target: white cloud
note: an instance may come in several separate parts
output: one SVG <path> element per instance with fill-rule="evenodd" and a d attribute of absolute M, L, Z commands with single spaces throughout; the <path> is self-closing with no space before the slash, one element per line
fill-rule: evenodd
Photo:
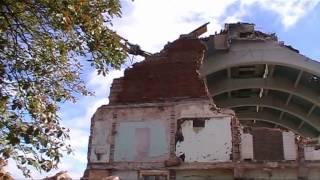
<path fill-rule="evenodd" d="M 123 76 L 124 69 L 120 70 L 111 70 L 106 76 L 98 75 L 95 71 L 90 73 L 87 84 L 87 88 L 95 92 L 94 96 L 83 97 L 76 102 L 78 103 L 69 105 L 71 107 L 72 105 L 76 108 L 72 110 L 77 110 L 79 114 L 73 117 L 68 119 L 63 117 L 70 113 L 68 109 L 66 108 L 62 110 L 62 119 L 64 119 L 63 124 L 71 129 L 71 132 L 73 129 L 80 128 L 89 129 L 90 125 L 91 118 L 97 108 L 104 104 L 108 104 L 108 98 L 110 90 L 110 87 L 112 83 L 113 79 Z"/>
<path fill-rule="evenodd" d="M 206 22 L 210 22 L 208 27 L 209 31 L 207 34 L 211 34 L 220 29 L 224 22 L 238 22 L 249 12 L 249 8 L 259 5 L 261 8 L 272 11 L 279 15 L 279 18 L 285 28 L 289 28 L 293 26 L 303 17 L 314 8 L 318 4 L 320 0 L 226 0 L 222 1 L 202 0 L 203 1 L 167 0 L 156 1 L 154 0 L 136 0 L 132 3 L 131 0 L 126 0 L 126 5 L 130 6 L 130 13 L 126 14 L 124 13 L 123 18 L 115 22 L 115 28 L 118 33 L 132 42 L 141 45 L 144 50 L 152 52 L 157 52 L 169 41 L 175 40 L 180 34 L 187 33 Z M 224 15 L 229 6 L 239 3 L 239 9 L 231 14 L 227 15 L 223 22 L 219 22 L 218 19 Z"/>
<path fill-rule="evenodd" d="M 278 14 L 281 21 L 285 28 L 287 29 L 293 26 L 303 17 L 309 12 L 316 7 L 317 4 L 319 4 L 320 0 L 241 0 L 241 7 L 242 9 L 246 9 L 246 7 L 256 4 L 260 5 L 262 8 L 273 11 Z"/>
<path fill-rule="evenodd" d="M 131 5 L 131 14 L 124 14 L 123 18 L 116 22 L 115 25 L 116 30 L 124 37 L 130 41 L 141 45 L 145 50 L 153 52 L 159 51 L 161 47 L 169 41 L 172 41 L 179 37 L 179 34 L 188 33 L 197 27 L 207 22 L 210 22 L 209 29 L 212 33 L 213 32 L 221 28 L 217 20 L 221 16 L 223 15 L 227 7 L 237 0 L 213 1 L 209 0 L 197 1 L 193 1 L 177 0 L 173 1 L 169 0 L 156 1 L 148 0 L 138 0 L 127 4 Z"/>
<path fill-rule="evenodd" d="M 89 76 L 89 80 L 87 84 L 88 87 L 94 91 L 96 96 L 107 96 L 109 93 L 109 87 L 111 86 L 113 79 L 123 76 L 124 70 L 125 69 L 120 69 L 122 70 L 112 70 L 105 76 L 99 75 L 98 76 L 96 71 L 92 72 Z"/>

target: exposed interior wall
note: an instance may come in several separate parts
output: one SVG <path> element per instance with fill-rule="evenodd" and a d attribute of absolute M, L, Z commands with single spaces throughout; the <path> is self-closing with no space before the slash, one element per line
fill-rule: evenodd
<path fill-rule="evenodd" d="M 284 159 L 287 160 L 296 160 L 297 158 L 297 145 L 295 139 L 295 134 L 293 132 L 289 131 L 290 132 L 282 132 L 283 138 L 283 143 Z"/>
<path fill-rule="evenodd" d="M 248 133 L 244 133 L 242 130 L 241 135 L 241 147 L 240 145 L 241 160 L 253 160 L 254 157 L 253 152 L 253 138 L 251 134 L 247 132 Z"/>
<path fill-rule="evenodd" d="M 110 143 L 109 134 L 111 131 L 111 125 L 107 120 L 103 118 L 103 113 L 99 110 L 95 115 L 94 120 L 92 136 L 91 142 L 91 146 L 90 151 L 91 149 L 89 160 L 92 162 L 109 162 L 110 150 Z"/>
<path fill-rule="evenodd" d="M 219 114 L 215 113 L 212 111 L 210 109 L 209 101 L 207 100 L 208 101 L 204 101 L 192 102 L 192 101 L 179 104 L 178 103 L 175 107 L 176 115 L 176 119 L 189 118 L 194 118 L 213 117 L 224 117 L 227 115 L 223 114 Z"/>
<path fill-rule="evenodd" d="M 320 160 L 320 148 L 319 150 L 315 150 L 314 146 L 306 146 L 304 147 L 305 155 L 305 160 Z"/>
<path fill-rule="evenodd" d="M 168 155 L 169 152 L 168 141 L 167 142 L 168 137 L 166 124 L 158 120 L 152 121 L 146 121 L 124 122 L 120 122 L 117 127 L 115 138 L 115 148 L 114 161 L 158 161 L 165 159 Z"/>
<path fill-rule="evenodd" d="M 229 170 L 228 169 L 224 170 L 192 170 L 176 171 L 176 180 L 232 180 L 233 178 L 233 170 Z"/>
<path fill-rule="evenodd" d="M 268 160 L 296 160 L 298 155 L 297 156 L 297 151 L 298 151 L 294 133 L 290 131 L 286 131 L 274 130 L 266 128 L 260 128 L 257 127 L 249 129 L 244 128 L 241 132 L 241 160 L 262 160 L 260 157 L 270 158 Z M 272 151 L 277 154 L 264 153 L 264 150 L 268 151 L 273 149 L 277 149 Z M 256 141 L 254 145 L 253 141 L 254 137 Z M 255 137 L 251 133 L 254 132 Z M 259 153 L 254 155 L 254 152 Z M 255 156 L 259 158 L 255 159 Z M 283 153 L 283 158 L 282 156 Z"/>
<path fill-rule="evenodd" d="M 176 147 L 176 156 L 184 156 L 185 162 L 209 162 L 226 161 L 230 161 L 230 156 L 232 153 L 232 146 L 231 123 L 231 117 L 226 117 L 216 118 L 217 117 L 204 120 L 204 127 L 194 127 L 194 123 L 201 120 L 194 118 L 196 119 L 184 120 L 180 126 L 183 138 L 183 140 L 177 142 Z"/>

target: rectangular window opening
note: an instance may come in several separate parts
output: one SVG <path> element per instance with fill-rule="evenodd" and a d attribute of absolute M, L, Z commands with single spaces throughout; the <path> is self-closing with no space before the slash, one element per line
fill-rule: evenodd
<path fill-rule="evenodd" d="M 193 127 L 196 128 L 204 128 L 205 126 L 205 120 L 201 119 L 197 119 L 193 120 Z"/>
<path fill-rule="evenodd" d="M 101 159 L 102 154 L 98 153 L 96 153 L 97 160 L 100 161 Z"/>

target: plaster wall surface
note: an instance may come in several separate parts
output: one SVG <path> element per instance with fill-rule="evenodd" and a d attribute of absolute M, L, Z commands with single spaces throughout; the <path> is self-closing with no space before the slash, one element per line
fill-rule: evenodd
<path fill-rule="evenodd" d="M 305 159 L 308 160 L 320 160 L 320 150 L 316 150 L 315 151 L 314 146 L 307 146 L 304 148 L 305 152 Z"/>
<path fill-rule="evenodd" d="M 228 109 L 223 109 L 223 112 L 221 113 L 217 113 L 209 109 L 211 107 L 208 100 L 205 101 L 195 101 L 193 102 L 191 101 L 179 104 L 178 103 L 175 107 L 176 115 L 176 119 L 189 118 L 194 118 L 201 117 L 199 118 L 208 117 L 224 117 L 232 115 L 234 115 L 234 113 L 232 110 Z"/>
<path fill-rule="evenodd" d="M 241 160 L 249 159 L 253 160 L 254 157 L 253 152 L 253 138 L 251 134 L 249 133 L 243 133 L 242 131 L 241 138 Z"/>
<path fill-rule="evenodd" d="M 110 144 L 109 137 L 110 129 L 108 121 L 106 121 L 101 119 L 96 121 L 95 121 L 91 148 L 90 159 L 91 162 L 109 162 L 110 148 Z"/>
<path fill-rule="evenodd" d="M 114 161 L 155 161 L 166 158 L 169 152 L 166 129 L 166 124 L 158 120 L 153 121 L 137 122 L 120 122 L 117 128 L 117 133 L 115 137 L 115 148 Z"/>
<path fill-rule="evenodd" d="M 210 109 L 210 107 L 208 103 L 198 102 L 193 103 L 189 102 L 189 103 L 180 104 L 175 107 L 177 113 L 176 117 L 177 119 L 188 118 L 204 117 L 208 117 L 217 116 L 217 114 L 214 114 Z"/>
<path fill-rule="evenodd" d="M 295 134 L 292 132 L 283 132 L 283 143 L 284 159 L 287 160 L 296 160 L 297 158 L 297 146 L 295 140 Z"/>
<path fill-rule="evenodd" d="M 231 123 L 231 117 L 216 117 L 205 120 L 205 127 L 193 127 L 194 121 L 190 120 L 184 121 L 181 125 L 182 133 L 184 140 L 176 143 L 176 154 L 179 156 L 184 153 L 185 157 L 185 162 L 213 162 L 230 161 L 230 156 L 232 153 L 232 146 Z"/>
<path fill-rule="evenodd" d="M 166 106 L 160 104 L 156 106 L 151 104 L 146 104 L 142 105 L 122 106 L 103 106 L 99 108 L 94 117 L 92 122 L 93 126 L 92 128 L 90 154 L 89 152 L 90 162 L 109 162 L 111 154 L 114 161 L 127 161 L 158 162 L 167 159 L 169 155 L 169 146 L 170 136 L 169 123 L 171 106 Z M 97 156 L 96 151 L 105 151 L 105 155 L 101 156 L 99 161 Z M 110 149 L 112 144 L 114 144 L 114 150 Z"/>
<path fill-rule="evenodd" d="M 176 180 L 232 180 L 233 178 L 233 171 L 231 170 L 191 170 L 187 171 L 177 171 L 176 174 Z"/>

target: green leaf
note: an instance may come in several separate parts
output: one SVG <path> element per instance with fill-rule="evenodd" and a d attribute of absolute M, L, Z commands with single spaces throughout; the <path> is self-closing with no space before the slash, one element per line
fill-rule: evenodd
<path fill-rule="evenodd" d="M 106 75 L 109 69 L 120 67 L 127 55 L 122 46 L 119 37 L 111 29 L 112 17 L 120 17 L 121 4 L 119 0 L 104 1 L 106 0 L 86 1 L 65 0 L 61 1 L 8 1 L 0 1 L 1 7 L 5 7 L 0 16 L 0 48 L 5 50 L 0 52 L 0 84 L 4 84 L 0 90 L 0 126 L 3 137 L 0 141 L 3 148 L 1 152 L 4 157 L 16 159 L 18 168 L 22 170 L 25 176 L 29 177 L 30 173 L 29 169 L 33 166 L 38 170 L 44 170 L 48 171 L 55 167 L 64 152 L 72 152 L 69 144 L 65 141 L 69 136 L 67 130 L 61 126 L 58 109 L 61 104 L 68 101 L 74 102 L 79 95 L 92 95 L 93 93 L 87 90 L 80 75 L 87 71 L 84 67 L 90 66 L 96 68 L 99 74 Z M 39 154 L 47 154 L 45 163 Z M 20 156 L 21 151 L 28 155 Z"/>

